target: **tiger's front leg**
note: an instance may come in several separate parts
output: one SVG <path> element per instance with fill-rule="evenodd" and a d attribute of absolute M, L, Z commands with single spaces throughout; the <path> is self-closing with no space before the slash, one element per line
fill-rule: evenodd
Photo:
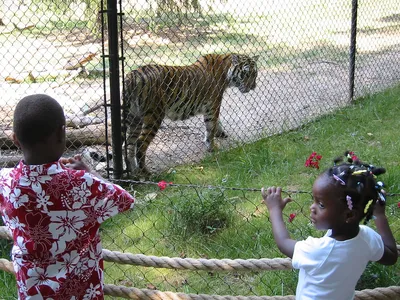
<path fill-rule="evenodd" d="M 215 134 L 215 137 L 223 138 L 227 138 L 228 136 L 224 130 L 223 129 L 219 120 L 218 119 L 217 126 Z"/>
<path fill-rule="evenodd" d="M 205 141 L 207 149 L 210 153 L 218 149 L 215 144 L 215 137 L 226 138 L 228 136 L 224 131 L 219 121 L 220 105 L 214 105 L 209 109 L 208 109 L 204 115 L 204 120 L 206 128 L 205 137 Z M 220 103 L 222 100 L 222 96 L 220 96 L 219 102 L 217 98 L 216 103 Z"/>
<path fill-rule="evenodd" d="M 153 140 L 159 129 L 163 119 L 164 115 L 162 110 L 157 110 L 152 114 L 147 114 L 144 119 L 142 130 L 137 142 L 136 160 L 140 171 L 140 174 L 147 177 L 152 173 L 146 168 L 146 153 L 148 148 L 150 144 Z"/>
<path fill-rule="evenodd" d="M 132 117 L 128 119 L 130 124 L 127 125 L 125 141 L 126 145 L 125 144 L 126 150 L 125 161 L 127 172 L 131 175 L 135 174 L 138 170 L 138 166 L 136 158 L 138 138 L 141 132 L 142 125 L 143 121 L 140 117 Z"/>
<path fill-rule="evenodd" d="M 206 121 L 206 117 L 204 117 L 206 126 L 206 130 L 204 140 L 205 143 L 207 148 L 207 151 L 212 152 L 216 150 L 217 150 L 217 146 L 215 144 L 215 138 L 213 137 L 227 138 L 228 136 L 224 131 L 221 126 L 219 122 L 217 122 L 215 126 L 212 121 Z"/>

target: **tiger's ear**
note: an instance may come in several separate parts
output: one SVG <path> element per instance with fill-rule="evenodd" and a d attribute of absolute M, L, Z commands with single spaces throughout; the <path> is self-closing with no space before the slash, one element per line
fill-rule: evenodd
<path fill-rule="evenodd" d="M 258 61 L 259 55 L 255 56 L 251 58 L 255 61 Z"/>

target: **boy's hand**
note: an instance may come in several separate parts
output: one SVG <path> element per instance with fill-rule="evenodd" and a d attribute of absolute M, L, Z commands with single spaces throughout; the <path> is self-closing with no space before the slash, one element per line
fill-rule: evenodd
<path fill-rule="evenodd" d="M 89 172 L 91 172 L 91 170 L 82 160 L 81 155 L 75 155 L 74 157 L 66 158 L 61 158 L 60 161 L 68 168 L 70 168 L 76 170 L 83 170 Z"/>
<path fill-rule="evenodd" d="M 263 188 L 261 190 L 262 196 L 267 207 L 269 211 L 277 209 L 282 212 L 284 208 L 285 208 L 286 204 L 292 201 L 291 198 L 288 197 L 284 199 L 283 200 L 281 194 L 282 190 L 281 187 L 268 187 L 267 189 Z"/>

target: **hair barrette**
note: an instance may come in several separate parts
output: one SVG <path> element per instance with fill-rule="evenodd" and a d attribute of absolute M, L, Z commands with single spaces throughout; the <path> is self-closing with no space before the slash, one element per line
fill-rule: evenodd
<path fill-rule="evenodd" d="M 382 203 L 386 202 L 386 198 L 384 193 L 382 191 L 383 186 L 384 188 L 384 183 L 381 181 L 377 181 L 379 182 L 376 182 L 375 188 L 378 192 L 378 196 L 381 203 Z"/>
<path fill-rule="evenodd" d="M 339 177 L 337 175 L 333 174 L 333 178 L 337 181 L 340 182 L 341 185 L 346 185 L 345 181 Z"/>
<path fill-rule="evenodd" d="M 369 208 L 373 202 L 373 199 L 369 200 L 364 209 L 364 214 L 366 214 Z"/>
<path fill-rule="evenodd" d="M 346 196 L 347 205 L 350 211 L 351 210 L 353 209 L 352 199 L 351 196 L 347 195 Z"/>
<path fill-rule="evenodd" d="M 359 175 L 363 174 L 367 172 L 367 170 L 359 170 L 355 171 L 351 174 L 354 175 Z"/>

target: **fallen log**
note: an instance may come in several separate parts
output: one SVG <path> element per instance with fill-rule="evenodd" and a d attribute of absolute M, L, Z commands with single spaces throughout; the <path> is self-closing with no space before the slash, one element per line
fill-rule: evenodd
<path fill-rule="evenodd" d="M 11 83 L 21 83 L 25 81 L 35 82 L 39 79 L 43 81 L 49 80 L 53 81 L 52 87 L 57 87 L 65 83 L 68 78 L 68 81 L 80 75 L 83 69 L 73 70 L 65 70 L 53 69 L 55 70 L 43 71 L 37 71 L 33 70 L 28 72 L 22 72 L 13 74 L 9 74 L 9 75 L 5 77 L 5 81 Z"/>
<path fill-rule="evenodd" d="M 11 167 L 15 167 L 22 158 L 22 155 L 9 155 L 7 156 L 0 156 L 0 167 L 7 167 L 5 168 Z"/>
<path fill-rule="evenodd" d="M 67 129 L 66 133 L 67 135 L 67 148 L 78 148 L 82 146 L 89 145 L 99 145 L 112 142 L 111 140 L 107 141 L 106 136 L 105 128 L 104 124 L 93 124 L 77 129 Z M 110 127 L 108 127 L 109 132 L 108 133 L 108 138 L 111 139 L 111 134 Z"/>
<path fill-rule="evenodd" d="M 74 129 L 67 128 L 66 133 L 66 144 L 68 148 L 78 148 L 82 146 L 91 145 L 99 145 L 107 143 L 105 128 L 104 124 L 91 124 L 93 125 L 88 125 L 82 128 Z M 0 149 L 5 150 L 13 149 L 17 149 L 17 148 L 13 141 L 12 136 L 13 133 L 12 130 L 5 130 L 0 132 Z M 111 135 L 109 131 L 108 136 L 110 140 Z"/>
<path fill-rule="evenodd" d="M 104 123 L 104 119 L 98 117 L 94 117 L 85 115 L 77 115 L 65 114 L 66 122 L 66 126 L 68 127 L 77 128 L 81 128 L 90 125 L 100 124 Z"/>

